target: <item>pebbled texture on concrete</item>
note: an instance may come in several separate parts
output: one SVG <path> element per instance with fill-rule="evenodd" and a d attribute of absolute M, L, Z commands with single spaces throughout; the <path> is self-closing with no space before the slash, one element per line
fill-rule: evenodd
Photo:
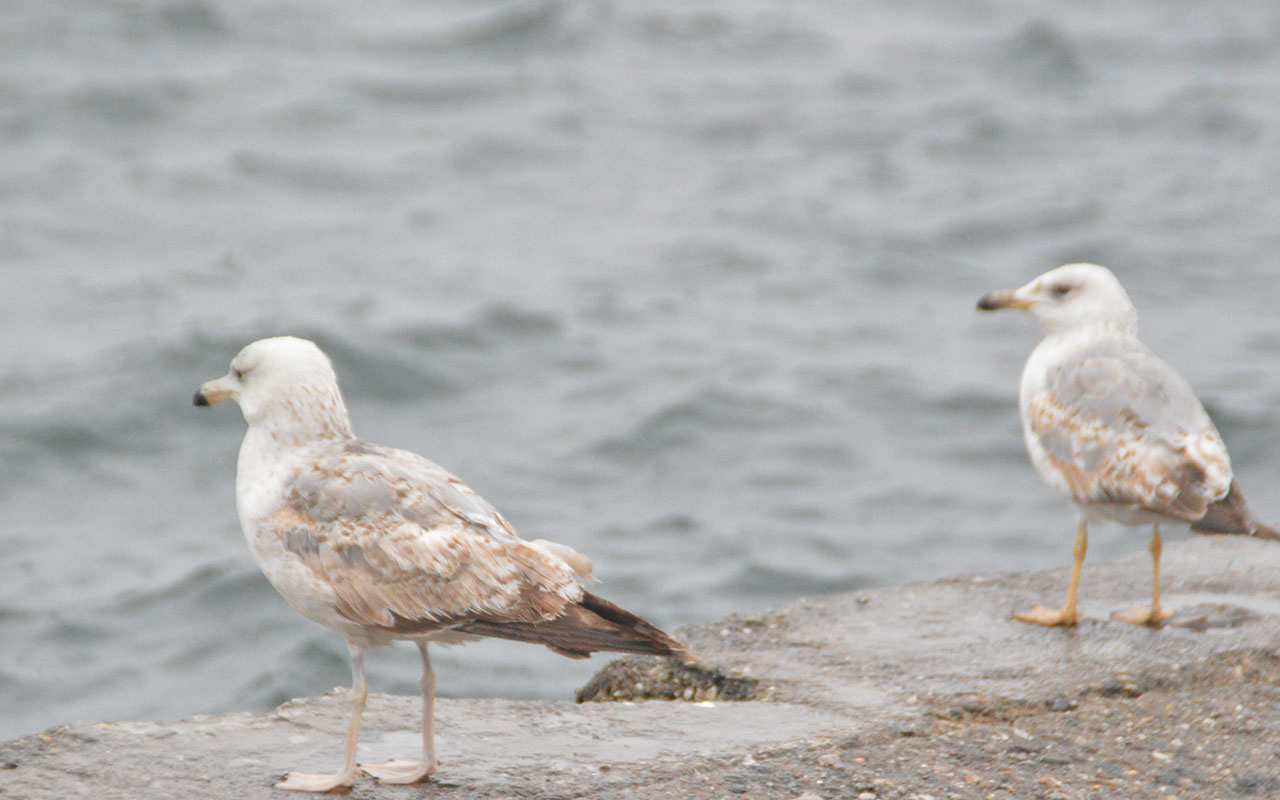
<path fill-rule="evenodd" d="M 1086 564 L 1080 595 L 1085 621 L 1075 630 L 1042 629 L 1009 620 L 1010 612 L 1038 602 L 1054 606 L 1064 593 L 1064 571 L 1023 576 L 978 576 L 801 601 L 775 611 L 744 615 L 682 632 L 711 667 L 701 674 L 639 658 L 613 662 L 579 694 L 594 700 L 689 696 L 694 702 L 517 702 L 497 700 L 441 700 L 436 711 L 441 768 L 434 780 L 416 787 L 385 787 L 362 777 L 351 797 L 795 797 L 805 793 L 830 798 L 1280 796 L 1280 545 L 1234 538 L 1192 540 L 1165 551 L 1166 601 L 1179 612 L 1162 630 L 1135 628 L 1109 619 L 1110 614 L 1146 599 L 1150 573 L 1145 553 L 1111 564 Z M 286 704 L 272 713 L 199 717 L 175 723 L 109 723 L 68 726 L 0 745 L 0 798 L 281 798 L 270 786 L 288 769 L 331 770 L 339 758 L 347 711 L 345 691 Z M 359 752 L 362 762 L 413 757 L 419 747 L 417 698 L 372 696 Z"/>

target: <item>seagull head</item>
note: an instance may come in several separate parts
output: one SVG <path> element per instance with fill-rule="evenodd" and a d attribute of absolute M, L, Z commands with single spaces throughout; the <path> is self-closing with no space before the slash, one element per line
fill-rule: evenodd
<path fill-rule="evenodd" d="M 1105 267 L 1092 264 L 1078 263 L 1060 267 L 1043 274 L 1016 290 L 992 292 L 982 297 L 977 304 L 978 310 L 991 311 L 1005 309 L 1028 310 L 1049 333 L 1058 333 L 1085 326 L 1099 325 L 1131 333 L 1136 332 L 1136 311 L 1115 275 Z"/>
<path fill-rule="evenodd" d="M 335 373 L 328 357 L 310 340 L 287 336 L 257 340 L 247 345 L 235 356 L 226 375 L 202 384 L 194 398 L 195 406 L 211 406 L 230 400 L 238 404 L 250 428 L 262 428 L 280 441 L 295 444 L 305 444 L 317 439 L 352 438 L 348 416 Z"/>

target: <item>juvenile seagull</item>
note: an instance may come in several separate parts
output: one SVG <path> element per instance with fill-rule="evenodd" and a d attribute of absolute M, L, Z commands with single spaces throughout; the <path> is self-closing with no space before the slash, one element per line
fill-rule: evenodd
<path fill-rule="evenodd" d="M 1016 290 L 989 293 L 978 301 L 978 310 L 1018 309 L 1030 311 L 1047 333 L 1028 359 L 1021 378 L 1020 412 L 1025 442 L 1033 465 L 1048 484 L 1077 504 L 1078 522 L 1073 565 L 1064 606 L 1059 611 L 1040 606 L 1013 616 L 1020 621 L 1052 626 L 1074 626 L 1077 622 L 1076 593 L 1087 544 L 1087 522 L 1106 518 L 1128 525 L 1152 525 L 1153 592 L 1150 608 L 1138 607 L 1114 616 L 1127 623 L 1157 626 L 1174 613 L 1160 606 L 1161 522 L 1189 523 L 1195 533 L 1239 534 L 1280 541 L 1280 533 L 1254 521 L 1235 482 L 1225 444 L 1188 383 L 1137 338 L 1136 312 L 1124 289 L 1108 269 L 1093 264 L 1072 264 L 1049 271 Z"/>
<path fill-rule="evenodd" d="M 386 783 L 415 783 L 434 773 L 438 763 L 433 738 L 433 704 L 436 684 L 426 648 L 429 641 L 452 643 L 488 636 L 541 644 L 570 658 L 584 658 L 599 650 L 668 656 L 687 661 L 697 660 L 685 647 L 649 623 L 583 590 L 580 582 L 591 578 L 592 562 L 569 547 L 542 540 L 524 541 L 495 509 L 445 469 L 413 453 L 368 444 L 354 437 L 331 362 L 312 341 L 280 336 L 250 343 L 232 360 L 229 374 L 201 385 L 193 400 L 198 407 L 236 400 L 249 426 L 238 457 L 236 492 L 238 515 L 251 551 L 268 580 L 297 612 L 342 634 L 347 642 L 353 671 L 352 710 L 341 770 L 334 774 L 290 773 L 276 788 L 320 792 L 351 788 L 356 778 L 356 748 L 367 692 L 362 656 L 367 648 L 407 639 L 417 644 L 422 658 L 423 750 L 420 762 L 398 761 L 359 769 Z"/>

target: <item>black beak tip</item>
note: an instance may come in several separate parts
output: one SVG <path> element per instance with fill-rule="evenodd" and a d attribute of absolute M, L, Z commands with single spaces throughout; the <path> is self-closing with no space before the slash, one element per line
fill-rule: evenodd
<path fill-rule="evenodd" d="M 207 398 L 203 395 L 201 391 L 197 390 L 193 399 L 193 405 L 199 407 L 209 405 Z"/>
<path fill-rule="evenodd" d="M 987 294 L 980 298 L 977 302 L 976 306 L 977 310 L 988 311 L 998 310 L 1000 306 L 996 304 L 991 294 Z"/>

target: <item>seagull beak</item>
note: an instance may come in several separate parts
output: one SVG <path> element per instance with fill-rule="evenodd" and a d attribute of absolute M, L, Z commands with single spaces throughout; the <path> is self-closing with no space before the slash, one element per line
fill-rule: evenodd
<path fill-rule="evenodd" d="M 992 311 L 1006 309 L 1027 310 L 1032 307 L 1033 302 L 1020 295 L 1018 291 L 997 291 L 985 295 L 977 301 L 977 310 Z"/>
<path fill-rule="evenodd" d="M 212 406 L 233 398 L 234 394 L 233 389 L 229 386 L 230 376 L 224 377 L 206 382 L 198 389 L 194 396 L 193 402 L 195 406 Z"/>

